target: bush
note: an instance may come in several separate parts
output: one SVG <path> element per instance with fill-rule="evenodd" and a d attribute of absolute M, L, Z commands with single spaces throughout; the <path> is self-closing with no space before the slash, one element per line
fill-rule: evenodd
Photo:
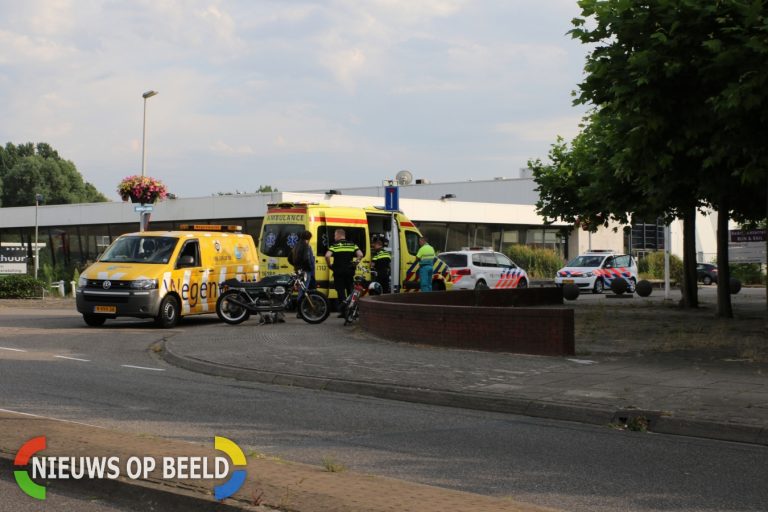
<path fill-rule="evenodd" d="M 664 279 L 664 251 L 649 253 L 638 261 L 638 273 L 646 278 L 655 279 Z M 674 255 L 670 255 L 670 279 L 681 283 L 683 279 L 683 263 L 681 259 Z"/>
<path fill-rule="evenodd" d="M 38 298 L 42 297 L 44 283 L 26 274 L 14 274 L 0 277 L 0 298 Z"/>
<path fill-rule="evenodd" d="M 765 275 L 762 271 L 760 263 L 742 263 L 740 264 L 731 264 L 730 269 L 731 277 L 739 280 L 744 284 L 765 284 Z"/>
<path fill-rule="evenodd" d="M 564 261 L 557 252 L 551 249 L 522 245 L 513 245 L 506 253 L 516 264 L 525 269 L 531 279 L 553 279 L 557 271 L 565 265 Z"/>

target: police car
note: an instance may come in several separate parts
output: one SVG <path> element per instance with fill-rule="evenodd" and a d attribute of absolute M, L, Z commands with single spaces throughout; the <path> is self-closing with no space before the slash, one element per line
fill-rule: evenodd
<path fill-rule="evenodd" d="M 439 254 L 438 258 L 445 262 L 450 268 L 451 278 L 453 285 L 453 289 L 458 290 L 492 288 L 496 289 L 517 288 L 526 288 L 530 282 L 527 273 L 504 254 L 483 248 L 464 248 L 459 251 L 444 252 Z"/>
<path fill-rule="evenodd" d="M 618 278 L 625 279 L 628 284 L 628 291 L 633 292 L 638 279 L 636 261 L 631 255 L 619 254 L 609 250 L 593 250 L 578 256 L 557 272 L 555 278 L 555 285 L 560 286 L 567 284 L 576 284 L 581 289 L 590 290 L 594 293 L 602 293 L 606 288 L 610 289 L 612 281 Z"/>

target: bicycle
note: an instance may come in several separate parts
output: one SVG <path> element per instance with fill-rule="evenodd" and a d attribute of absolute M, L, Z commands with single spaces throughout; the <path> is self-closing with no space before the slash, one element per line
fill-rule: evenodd
<path fill-rule="evenodd" d="M 360 299 L 370 292 L 371 296 L 381 294 L 381 286 L 373 280 L 366 280 L 365 275 L 356 275 L 354 278 L 354 287 L 352 292 L 347 298 L 344 303 L 345 311 L 344 322 L 344 326 L 348 325 L 359 318 L 359 303 Z M 376 277 L 376 272 L 371 270 L 371 275 L 372 279 Z M 361 268 L 362 272 L 367 272 L 367 268 Z"/>

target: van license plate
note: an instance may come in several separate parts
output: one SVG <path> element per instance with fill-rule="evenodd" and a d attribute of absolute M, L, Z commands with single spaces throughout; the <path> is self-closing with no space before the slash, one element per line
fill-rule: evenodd
<path fill-rule="evenodd" d="M 572 279 L 564 279 L 563 282 L 563 284 L 574 284 L 574 280 Z"/>
<path fill-rule="evenodd" d="M 113 314 L 116 313 L 116 306 L 108 306 L 96 305 L 98 306 L 94 306 L 94 312 L 97 313 L 109 313 Z"/>

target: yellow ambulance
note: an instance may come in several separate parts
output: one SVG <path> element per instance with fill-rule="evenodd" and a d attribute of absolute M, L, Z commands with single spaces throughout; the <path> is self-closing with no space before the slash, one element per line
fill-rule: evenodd
<path fill-rule="evenodd" d="M 313 203 L 270 203 L 263 222 L 258 245 L 260 270 L 264 276 L 288 273 L 294 270 L 287 258 L 302 231 L 309 230 L 312 235 L 311 244 L 316 257 L 316 269 L 315 276 L 318 289 L 330 298 L 337 298 L 333 288 L 332 275 L 324 258 L 329 246 L 333 243 L 335 230 L 341 228 L 345 230 L 346 238 L 356 244 L 364 254 L 359 268 L 366 268 L 366 277 L 370 278 L 370 271 L 372 267 L 371 240 L 373 236 L 383 236 L 388 242 L 388 248 L 392 253 L 392 290 L 402 292 L 418 291 L 418 264 L 416 257 L 419 247 L 418 241 L 421 234 L 414 224 L 400 211 L 391 211 L 376 207 L 344 207 Z M 446 290 L 450 285 L 450 271 L 443 261 L 437 260 L 434 265 L 433 290 Z"/>
<path fill-rule="evenodd" d="M 255 244 L 251 235 L 241 233 L 241 226 L 201 225 L 181 225 L 179 231 L 151 231 L 122 235 L 107 248 L 97 261 L 81 274 L 76 289 L 76 305 L 86 324 L 93 326 L 103 325 L 106 320 L 121 317 L 153 318 L 158 326 L 168 328 L 175 326 L 182 316 L 209 313 L 215 313 L 215 305 L 220 293 L 221 283 L 233 277 L 245 282 L 257 280 L 259 269 Z"/>

